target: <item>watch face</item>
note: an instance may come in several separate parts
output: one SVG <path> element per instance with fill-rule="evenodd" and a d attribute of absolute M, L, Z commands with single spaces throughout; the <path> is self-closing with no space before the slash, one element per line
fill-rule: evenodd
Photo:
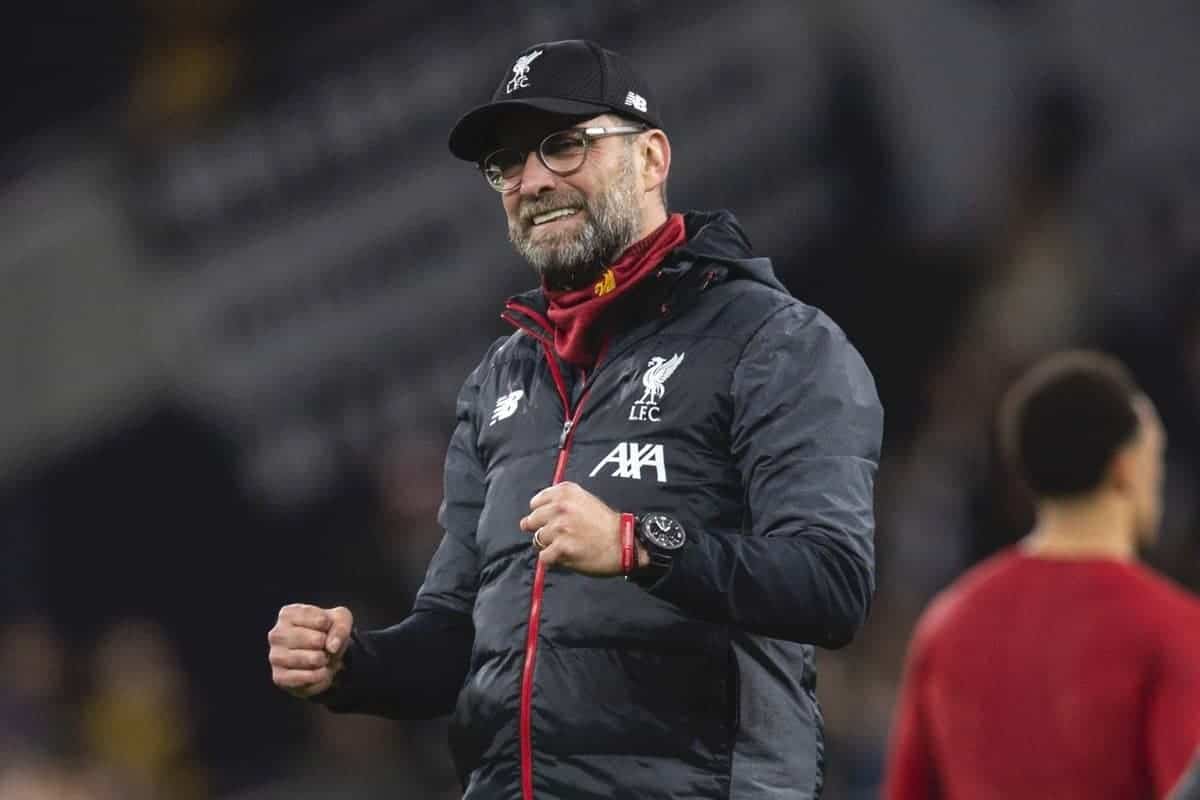
<path fill-rule="evenodd" d="M 675 550 L 681 548 L 686 541 L 686 534 L 681 524 L 669 516 L 655 513 L 646 515 L 643 519 L 642 526 L 642 534 L 650 543 L 664 550 Z"/>

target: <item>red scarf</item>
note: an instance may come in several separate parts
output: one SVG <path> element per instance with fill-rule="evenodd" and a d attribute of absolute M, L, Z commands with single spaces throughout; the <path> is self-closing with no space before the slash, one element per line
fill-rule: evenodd
<path fill-rule="evenodd" d="M 624 296 L 645 277 L 654 271 L 668 253 L 686 241 L 686 234 L 683 216 L 677 213 L 669 216 L 663 225 L 625 250 L 615 263 L 606 270 L 595 284 L 581 289 L 558 291 L 543 290 L 549 302 L 548 316 L 554 327 L 554 344 L 557 354 L 566 361 L 586 369 L 594 365 L 599 350 L 598 321 Z"/>

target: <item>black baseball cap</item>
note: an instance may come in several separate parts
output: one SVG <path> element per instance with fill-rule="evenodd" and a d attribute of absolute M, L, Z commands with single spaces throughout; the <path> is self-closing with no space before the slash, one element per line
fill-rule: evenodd
<path fill-rule="evenodd" d="M 515 109 L 527 108 L 577 118 L 586 118 L 605 113 L 616 113 L 641 121 L 654 128 L 662 128 L 657 104 L 647 82 L 641 78 L 625 58 L 590 41 L 575 39 L 543 43 L 531 46 L 521 53 L 507 70 L 493 94 L 491 102 L 473 109 L 461 118 L 450 133 L 449 149 L 459 159 L 477 162 L 495 146 L 495 127 L 499 118 Z"/>

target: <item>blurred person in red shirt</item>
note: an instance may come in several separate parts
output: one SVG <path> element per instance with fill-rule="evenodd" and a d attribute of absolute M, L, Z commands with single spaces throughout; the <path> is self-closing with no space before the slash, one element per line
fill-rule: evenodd
<path fill-rule="evenodd" d="M 1181 775 L 1200 739 L 1200 601 L 1137 563 L 1137 547 L 1153 541 L 1160 521 L 1165 435 L 1156 410 L 1121 364 L 1098 353 L 1073 352 L 1056 355 L 1036 366 L 1008 392 L 1000 418 L 1003 447 L 1037 499 L 1037 525 L 1020 544 L 977 565 L 932 602 L 919 621 L 910 648 L 890 744 L 885 791 L 886 800 L 1018 798 L 1143 798 L 1164 796 Z"/>

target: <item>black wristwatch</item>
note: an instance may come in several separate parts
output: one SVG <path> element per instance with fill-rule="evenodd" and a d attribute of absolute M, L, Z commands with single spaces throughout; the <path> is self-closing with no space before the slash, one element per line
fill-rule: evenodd
<path fill-rule="evenodd" d="M 641 569 L 642 577 L 661 576 L 670 568 L 675 555 L 687 542 L 687 534 L 681 523 L 668 515 L 656 512 L 636 516 L 635 534 L 637 539 L 645 548 L 648 554 L 650 563 L 648 567 Z"/>

